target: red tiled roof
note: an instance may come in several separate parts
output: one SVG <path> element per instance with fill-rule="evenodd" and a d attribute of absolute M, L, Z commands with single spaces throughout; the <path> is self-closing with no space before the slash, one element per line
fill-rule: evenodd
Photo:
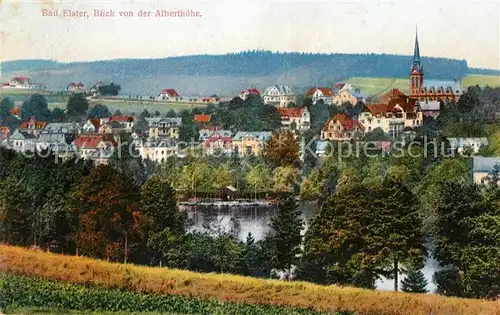
<path fill-rule="evenodd" d="M 232 137 L 227 137 L 219 135 L 221 134 L 216 133 L 204 141 L 204 146 L 206 147 L 210 147 L 211 145 L 211 143 L 218 141 L 222 141 L 225 143 L 231 143 L 232 141 Z"/>
<path fill-rule="evenodd" d="M 357 126 L 361 129 L 364 129 L 363 125 L 362 125 L 356 120 L 351 119 L 350 117 L 345 114 L 341 113 L 337 114 L 328 120 L 326 124 L 324 125 L 323 130 L 327 131 L 330 121 L 338 121 L 343 127 L 345 131 L 351 131 L 355 130 L 356 125 Z"/>
<path fill-rule="evenodd" d="M 12 107 L 9 111 L 10 114 L 15 115 L 20 115 L 21 111 L 21 108 L 17 106 L 16 107 Z"/>
<path fill-rule="evenodd" d="M 259 94 L 260 96 L 260 92 L 255 88 L 249 88 L 247 91 L 248 93 L 253 94 Z"/>
<path fill-rule="evenodd" d="M 315 90 L 320 90 L 323 94 L 325 96 L 332 96 L 332 89 L 331 89 L 327 87 L 313 87 L 307 92 L 307 96 L 313 96 L 313 94 L 317 91 Z"/>
<path fill-rule="evenodd" d="M 74 145 L 79 149 L 93 149 L 97 148 L 99 144 L 103 141 L 105 141 L 107 145 L 116 146 L 116 143 L 112 137 L 108 137 L 104 135 L 100 134 L 102 135 L 81 135 L 76 138 L 73 142 Z"/>
<path fill-rule="evenodd" d="M 123 115 L 117 116 L 115 115 L 110 117 L 109 123 L 116 122 L 121 122 L 119 123 L 135 121 L 135 117 L 133 116 L 129 116 Z"/>
<path fill-rule="evenodd" d="M 10 86 L 10 83 L 2 83 L 2 86 Z"/>
<path fill-rule="evenodd" d="M 372 104 L 366 106 L 368 110 L 373 114 L 371 115 L 386 115 L 384 114 L 391 110 L 390 109 L 389 105 L 383 104 Z"/>
<path fill-rule="evenodd" d="M 178 97 L 180 96 L 175 89 L 170 89 L 166 88 L 168 89 L 164 89 L 159 93 L 162 94 L 166 94 L 170 96 L 171 97 Z"/>
<path fill-rule="evenodd" d="M 278 111 L 281 117 L 301 117 L 304 112 L 304 108 L 278 108 Z"/>
<path fill-rule="evenodd" d="M 36 121 L 34 117 L 31 117 L 31 119 L 22 123 L 20 128 L 23 129 L 28 129 L 31 124 L 34 124 L 35 126 L 35 130 L 39 129 L 43 129 L 47 124 L 47 122 L 41 121 Z"/>
<path fill-rule="evenodd" d="M 402 108 L 404 112 L 408 113 L 409 112 L 413 112 L 415 111 L 416 101 L 415 99 L 411 99 L 407 98 L 406 99 L 402 98 L 395 98 L 390 100 L 388 105 L 391 109 L 391 110 L 397 105 L 398 105 Z"/>
<path fill-rule="evenodd" d="M 197 122 L 202 123 L 206 123 L 211 121 L 211 115 L 200 114 L 196 114 L 195 116 L 194 114 L 194 121 Z"/>
<path fill-rule="evenodd" d="M 340 82 L 339 83 L 335 83 L 334 86 L 335 89 L 342 89 L 345 85 L 347 83 Z"/>
<path fill-rule="evenodd" d="M 100 118 L 93 118 L 89 119 L 89 120 L 94 127 L 96 127 L 96 128 L 100 126 L 100 120 L 101 122 Z"/>

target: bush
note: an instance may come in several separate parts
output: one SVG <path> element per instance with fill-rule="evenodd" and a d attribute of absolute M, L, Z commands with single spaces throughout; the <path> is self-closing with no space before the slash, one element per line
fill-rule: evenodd
<path fill-rule="evenodd" d="M 319 314 L 327 314 L 305 309 L 296 309 L 285 307 L 252 305 L 248 304 L 224 303 L 212 300 L 204 300 L 182 296 L 155 294 L 146 294 L 118 289 L 108 289 L 97 287 L 91 287 L 29 277 L 3 274 L 0 283 L 0 302 L 3 309 L 7 307 L 37 307 L 54 309 L 88 311 L 107 311 L 118 312 L 122 311 L 137 312 L 168 312 L 184 314 L 242 314 L 255 315 L 264 314 L 268 315 Z"/>

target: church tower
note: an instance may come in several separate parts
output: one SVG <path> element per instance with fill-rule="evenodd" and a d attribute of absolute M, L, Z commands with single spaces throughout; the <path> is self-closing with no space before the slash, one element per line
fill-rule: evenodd
<path fill-rule="evenodd" d="M 422 86 L 424 73 L 421 63 L 419 48 L 418 35 L 416 30 L 416 34 L 414 48 L 413 63 L 411 67 L 409 78 L 410 92 L 410 97 L 417 98 L 421 87 Z"/>

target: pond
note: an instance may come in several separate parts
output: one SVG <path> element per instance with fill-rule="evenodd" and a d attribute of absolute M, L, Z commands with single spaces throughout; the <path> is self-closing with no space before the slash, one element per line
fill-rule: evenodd
<path fill-rule="evenodd" d="M 240 207 L 207 205 L 203 206 L 197 206 L 182 206 L 181 208 L 187 211 L 189 217 L 193 224 L 191 230 L 203 232 L 220 232 L 231 233 L 239 238 L 240 240 L 245 241 L 248 234 L 252 233 L 253 237 L 257 240 L 263 239 L 270 228 L 271 219 L 276 213 L 276 206 L 262 206 Z M 298 205 L 302 214 L 302 218 L 305 223 L 303 233 L 307 230 L 309 221 L 313 218 L 316 212 L 316 205 L 312 203 L 302 203 Z M 428 288 L 431 292 L 435 290 L 435 286 L 432 282 L 432 275 L 438 268 L 436 260 L 428 259 L 424 267 L 423 271 L 429 283 Z M 378 290 L 393 290 L 393 280 L 387 279 L 381 279 L 376 282 Z M 402 274 L 399 279 L 403 279 Z"/>

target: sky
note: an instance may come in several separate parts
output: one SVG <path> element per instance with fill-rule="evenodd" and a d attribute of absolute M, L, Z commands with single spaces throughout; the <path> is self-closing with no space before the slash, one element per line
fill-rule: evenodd
<path fill-rule="evenodd" d="M 466 60 L 471 67 L 500 69 L 500 1 L 446 1 L 377 1 L 290 1 L 237 0 L 221 1 L 114 1 L 23 1 L 3 0 L 1 4 L 1 36 L 0 59 L 4 61 L 24 59 L 51 59 L 64 62 L 128 58 L 155 58 L 199 54 L 219 54 L 256 49 L 267 50 L 330 53 L 371 53 L 412 54 L 416 26 L 417 24 L 421 56 L 447 57 Z M 175 11 L 180 10 L 198 12 L 199 17 L 153 17 L 157 10 Z M 64 10 L 87 11 L 88 17 L 63 17 Z M 114 10 L 115 17 L 94 17 L 94 10 Z M 120 16 L 119 11 L 132 11 L 133 17 Z M 152 12 L 150 17 L 138 16 L 140 10 Z M 43 12 L 57 12 L 59 16 L 43 16 Z"/>

